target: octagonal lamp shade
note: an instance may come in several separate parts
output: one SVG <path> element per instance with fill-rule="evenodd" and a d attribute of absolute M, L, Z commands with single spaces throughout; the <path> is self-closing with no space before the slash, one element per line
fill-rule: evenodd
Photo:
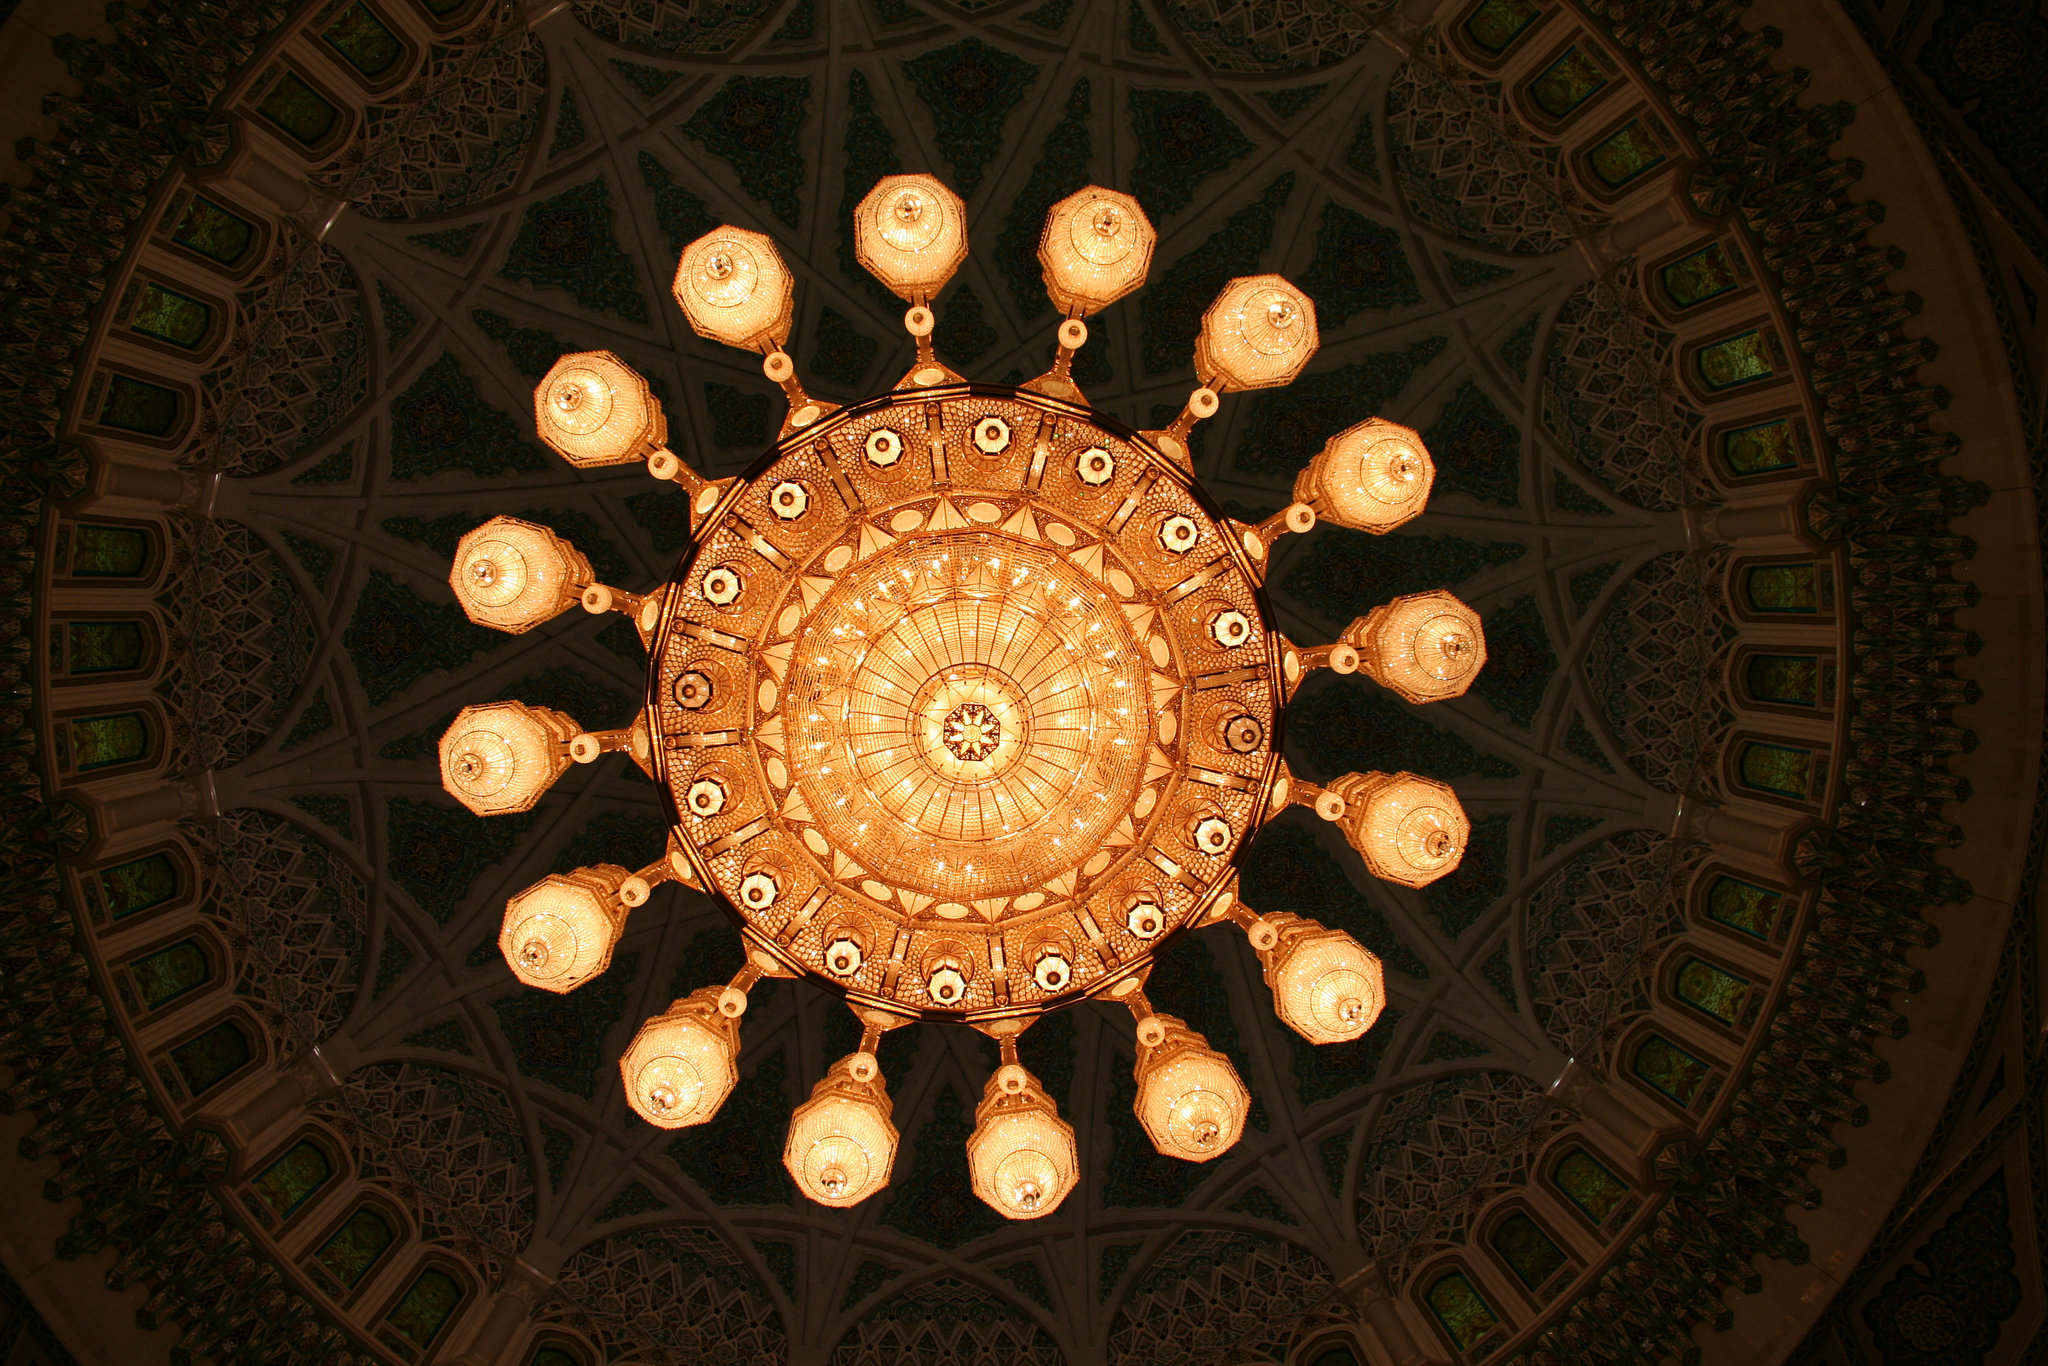
<path fill-rule="evenodd" d="M 818 1203 L 834 1207 L 852 1207 L 889 1183 L 899 1136 L 891 1121 L 892 1107 L 873 1054 L 861 1051 L 839 1060 L 815 1086 L 810 1098 L 793 1113 L 784 1152 L 784 1166 L 804 1194 Z"/>
<path fill-rule="evenodd" d="M 1091 185 L 1059 201 L 1049 211 L 1037 251 L 1048 293 L 1055 306 L 1066 316 L 1084 316 L 1102 309 L 1144 284 L 1156 242 L 1156 232 L 1139 203 L 1132 196 Z"/>
<path fill-rule="evenodd" d="M 1373 772 L 1347 775 L 1329 785 L 1347 804 L 1342 824 L 1348 840 L 1375 876 L 1407 887 L 1424 887 L 1457 868 L 1470 837 L 1470 824 L 1453 790 L 1447 784 L 1406 772 L 1391 774 Z"/>
<path fill-rule="evenodd" d="M 719 1110 L 737 1082 L 736 1059 L 739 1046 L 737 1019 L 719 1011 L 720 987 L 707 987 L 673 1003 L 667 1011 L 645 1022 L 620 1060 L 621 1075 L 628 1103 L 642 1119 L 661 1128 L 674 1129 L 705 1123 Z"/>
<path fill-rule="evenodd" d="M 1376 416 L 1333 436 L 1295 480 L 1295 500 L 1309 504 L 1320 518 L 1354 530 L 1383 535 L 1423 512 L 1433 486 L 1433 461 L 1420 435 L 1412 429 Z"/>
<path fill-rule="evenodd" d="M 582 729 L 572 718 L 551 709 L 511 701 L 464 708 L 440 739 L 439 755 L 443 787 L 476 815 L 491 816 L 528 811 L 569 766 L 568 742 Z"/>
<path fill-rule="evenodd" d="M 673 286 L 674 297 L 695 331 L 708 339 L 746 350 L 774 349 L 788 336 L 793 312 L 793 278 L 770 238 L 758 232 L 722 225 L 684 247 Z"/>
<path fill-rule="evenodd" d="M 913 174 L 883 177 L 854 208 L 855 253 L 862 266 L 898 296 L 913 304 L 927 300 L 945 285 L 968 253 L 964 202 L 933 175 Z"/>
<path fill-rule="evenodd" d="M 536 388 L 534 397 L 536 428 L 542 439 L 568 463 L 580 469 L 642 461 L 667 444 L 666 416 L 645 379 L 611 352 L 595 351 L 562 355 Z"/>
<path fill-rule="evenodd" d="M 1353 622 L 1340 638 L 1360 651 L 1359 670 L 1411 703 L 1426 703 L 1465 694 L 1487 660 L 1482 623 L 1478 613 L 1447 591 L 1435 590 L 1395 599 Z"/>
<path fill-rule="evenodd" d="M 1072 1126 L 1059 1117 L 1056 1104 L 1026 1068 L 1006 1063 L 991 1077 L 976 1113 L 976 1126 L 966 1145 L 972 1186 L 978 1198 L 1009 1219 L 1034 1219 L 1054 1212 L 1078 1181 L 1078 1151 Z"/>
<path fill-rule="evenodd" d="M 571 544 L 543 526 L 500 515 L 467 533 L 458 544 L 449 582 L 466 615 L 472 622 L 515 634 L 522 633 L 560 614 L 579 601 L 582 588 L 594 580 L 589 563 Z"/>
<path fill-rule="evenodd" d="M 1345 932 L 1327 928 L 1316 921 L 1284 913 L 1263 916 L 1260 923 L 1277 932 L 1273 946 L 1258 951 L 1279 1018 L 1312 1044 L 1348 1042 L 1365 1034 L 1382 1014 L 1386 999 L 1382 962 Z"/>
<path fill-rule="evenodd" d="M 629 874 L 623 867 L 601 865 L 547 877 L 508 901 L 499 942 L 504 959 L 521 982 L 563 995 L 602 973 L 608 967 L 626 917 L 626 908 L 617 895 L 619 886 Z"/>
<path fill-rule="evenodd" d="M 1291 382 L 1317 350 L 1319 342 L 1314 305 L 1308 296 L 1279 275 L 1268 274 L 1231 279 L 1204 315 L 1195 353 L 1196 370 L 1204 382 L 1238 390 L 1278 386 Z"/>
<path fill-rule="evenodd" d="M 1158 1152 L 1195 1163 L 1213 1160 L 1234 1145 L 1241 1135 L 1251 1099 L 1229 1060 L 1209 1047 L 1205 1038 L 1174 1017 L 1155 1014 L 1140 1022 L 1133 1110 Z"/>

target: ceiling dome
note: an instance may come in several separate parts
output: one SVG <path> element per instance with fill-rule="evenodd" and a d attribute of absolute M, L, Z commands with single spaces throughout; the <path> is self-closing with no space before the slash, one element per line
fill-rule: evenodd
<path fill-rule="evenodd" d="M 29 1303 L 87 1356 L 240 1353 L 277 1361 L 1207 1361 L 1644 1361 L 1693 1344 L 1777 1361 L 1811 1328 L 1872 1343 L 1937 1332 L 1892 1283 L 1939 1219 L 1997 1220 L 1993 1168 L 1931 1195 L 1905 1168 L 1991 1086 L 1992 1045 L 1968 1045 L 2018 891 L 2037 756 L 2039 562 L 1997 323 L 1926 149 L 1901 122 L 1865 155 L 1870 192 L 1910 211 L 1902 266 L 1845 161 L 1843 112 L 1800 95 L 1875 88 L 1854 36 L 1793 27 L 1782 54 L 1716 9 L 1665 20 L 1527 2 L 1254 5 L 482 3 L 388 0 L 234 20 L 175 0 L 117 21 L 31 147 L 4 241 L 6 645 L 9 904 L 0 1016 L 22 1177 L 81 1202 L 68 1229 L 18 1213 Z M 672 859 L 669 822 L 767 800 L 798 855 L 807 829 L 858 868 L 828 872 L 911 927 L 941 914 L 997 932 L 1147 819 L 1148 751 L 1178 688 L 1208 735 L 1393 822 L 1364 857 L 1312 810 L 1236 822 L 1218 865 L 1263 931 L 1162 938 L 1148 1035 L 1092 1003 L 1047 1016 L 1009 1047 L 924 1024 L 868 1037 L 841 1005 L 770 974 L 740 1004 L 690 988 L 760 969 L 714 900 L 778 895 L 769 861 Z M 1292 696 L 1218 710 L 1126 598 L 1153 566 L 1086 550 L 1167 437 L 1197 476 L 1143 554 L 1213 538 L 1262 586 L 1171 629 L 1283 630 L 1313 670 Z M 877 490 L 931 429 L 987 455 L 1083 393 L 1096 414 L 1060 437 L 1075 510 L 1063 522 L 904 485 L 768 581 L 711 552 L 838 496 L 799 428 L 847 444 Z M 793 606 L 787 674 L 733 676 L 640 597 L 670 582 L 712 604 Z M 499 946 L 508 905 L 560 922 L 573 994 L 521 987 Z M 819 978 L 881 992 L 896 923 L 817 924 Z M 748 734 L 768 795 L 692 746 L 739 696 Z M 1030 1171 L 969 1164 L 981 1086 L 981 1107 L 1035 1142 Z M 1184 910 L 1170 889 L 1093 922 L 1144 943 Z M 890 389 L 909 368 L 1005 391 L 951 407 Z M 1250 545 L 1298 496 L 1332 526 Z M 780 369 L 697 336 L 697 316 L 790 360 Z M 672 804 L 603 762 L 611 749 L 670 777 Z M 518 642 L 463 613 L 476 592 L 503 596 Z M 1144 1103 L 1132 1067 L 1172 1073 L 1186 1105 Z M 1299 978 L 1298 1035 L 1269 1017 L 1266 988 Z M 1070 744 L 1081 716 L 1128 728 L 1127 744 Z M 815 1161 L 783 1159 L 794 1108 Z M 1994 34 L 1950 64 L 1991 72 Z M 761 500 L 712 510 L 742 472 Z M 874 1194 L 840 1209 L 856 1157 Z M 1850 1274 L 1902 1192 L 1894 1234 Z M 939 522 L 954 556 L 916 553 Z"/>

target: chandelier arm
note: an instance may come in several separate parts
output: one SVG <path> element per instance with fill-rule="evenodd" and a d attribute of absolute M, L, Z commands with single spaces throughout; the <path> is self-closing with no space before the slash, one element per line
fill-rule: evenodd
<path fill-rule="evenodd" d="M 789 408 L 777 440 L 785 438 L 794 431 L 806 429 L 838 409 L 839 405 L 815 399 L 809 395 L 796 373 L 793 359 L 786 350 L 786 338 L 776 338 L 764 344 L 767 348 L 763 362 L 763 374 L 782 389 Z"/>

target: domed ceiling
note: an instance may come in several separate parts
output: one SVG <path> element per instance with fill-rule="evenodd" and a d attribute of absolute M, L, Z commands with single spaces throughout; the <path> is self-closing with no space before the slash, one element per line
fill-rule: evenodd
<path fill-rule="evenodd" d="M 0 994 L 21 1150 L 69 1210 L 56 1255 L 89 1260 L 161 1350 L 261 1361 L 786 1362 L 1646 1361 L 1688 1352 L 1768 1290 L 1737 1336 L 1782 1355 L 1813 1315 L 1810 1259 L 1844 1274 L 1876 1227 L 1957 1068 L 2004 912 L 1965 925 L 1939 907 L 2013 896 L 2018 850 L 1964 843 L 1981 715 L 2026 734 L 2037 561 L 1998 490 L 2027 481 L 1956 441 L 1920 330 L 1852 167 L 1829 154 L 1851 111 L 1812 98 L 1731 7 L 1483 0 L 1469 5 L 686 0 L 358 0 L 219 8 L 194 1 L 122 18 L 112 40 L 59 42 L 83 89 L 37 146 L 5 259 L 9 455 L 6 818 L 14 921 Z M 685 495 L 633 471 L 573 472 L 536 441 L 529 391 L 561 352 L 609 348 L 650 378 L 679 453 L 713 476 L 739 472 L 774 439 L 782 399 L 745 356 L 697 339 L 666 294 L 679 247 L 721 221 L 770 233 L 798 276 L 794 357 L 812 391 L 842 402 L 888 387 L 910 362 L 896 301 L 856 265 L 847 211 L 881 174 L 932 170 L 968 200 L 972 251 L 938 306 L 937 353 L 963 374 L 1013 383 L 1045 367 L 1056 321 L 1033 256 L 1046 207 L 1091 181 L 1136 194 L 1162 233 L 1149 287 L 1093 321 L 1076 377 L 1095 404 L 1137 428 L 1179 411 L 1200 313 L 1228 277 L 1278 270 L 1315 298 L 1324 345 L 1292 387 L 1228 400 L 1193 452 L 1206 487 L 1245 521 L 1272 514 L 1327 434 L 1376 413 L 1422 430 L 1439 470 L 1430 513 L 1383 539 L 1330 528 L 1283 543 L 1268 583 L 1284 631 L 1315 644 L 1391 595 L 1448 586 L 1484 614 L 1489 662 L 1469 697 L 1419 710 L 1350 677 L 1314 677 L 1286 737 L 1296 773 L 1408 768 L 1453 781 L 1475 825 L 1463 867 L 1422 892 L 1371 881 L 1334 828 L 1294 811 L 1245 856 L 1244 899 L 1343 927 L 1386 961 L 1390 1008 L 1363 1041 L 1315 1049 L 1277 1026 L 1242 938 L 1218 929 L 1178 940 L 1151 978 L 1158 1006 L 1201 1022 L 1258 1097 L 1245 1141 L 1201 1167 L 1157 1156 L 1133 1117 L 1129 1024 L 1093 1005 L 1047 1017 L 1021 1041 L 1089 1155 L 1081 1189 L 1051 1218 L 1006 1224 L 970 1193 L 962 1148 L 995 1048 L 965 1029 L 903 1028 L 881 1050 L 904 1144 L 890 1188 L 846 1212 L 801 1202 L 779 1162 L 788 1111 L 859 1032 L 845 1008 L 793 982 L 762 983 L 744 1020 L 739 1089 L 711 1124 L 671 1135 L 633 1119 L 614 1065 L 637 1022 L 740 962 L 729 916 L 676 885 L 632 918 L 608 973 L 562 999 L 518 987 L 496 948 L 504 900 L 551 870 L 656 858 L 666 830 L 654 789 L 626 764 L 579 767 L 532 813 L 478 822 L 440 791 L 433 747 L 459 706 L 511 697 L 613 727 L 640 705 L 646 654 L 624 621 L 567 616 L 516 642 L 465 621 L 445 583 L 456 538 L 498 512 L 551 526 L 626 590 L 662 583 L 690 536 Z M 1867 1194 L 1827 1204 L 1833 1169 L 1880 1152 Z M 2030 802 L 2032 751 L 1999 760 L 1995 797 Z M 1955 519 L 1997 515 L 1991 568 Z M 1931 983 L 1932 1038 L 1909 1033 L 1907 999 Z"/>

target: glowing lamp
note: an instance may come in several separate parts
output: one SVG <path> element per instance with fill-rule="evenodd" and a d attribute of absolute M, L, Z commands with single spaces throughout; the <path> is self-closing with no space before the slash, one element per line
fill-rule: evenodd
<path fill-rule="evenodd" d="M 584 587 L 594 581 L 589 561 L 570 544 L 546 527 L 499 515 L 466 534 L 457 545 L 449 582 L 470 621 L 514 634 L 522 633 L 560 614 L 579 601 Z"/>
<path fill-rule="evenodd" d="M 1156 232 L 1138 202 L 1129 195 L 1091 185 L 1059 201 L 1049 211 L 1037 250 L 1047 291 L 1056 308 L 1069 317 L 1084 316 L 1102 309 L 1144 284 L 1156 241 Z"/>
<path fill-rule="evenodd" d="M 674 297 L 695 331 L 705 337 L 743 350 L 776 349 L 789 332 L 793 310 L 793 279 L 771 240 L 766 235 L 724 225 L 690 243 L 683 249 L 673 287 Z"/>
<path fill-rule="evenodd" d="M 564 994 L 606 971 L 628 912 L 617 892 L 629 874 L 624 868 L 606 864 L 550 876 L 509 900 L 498 943 L 505 960 L 521 983 Z"/>
<path fill-rule="evenodd" d="M 1032 1219 L 1052 1213 L 1073 1189 L 1078 1179 L 1078 1154 L 1073 1128 L 1058 1116 L 1056 1104 L 1027 1070 L 1016 1064 L 1003 1064 L 991 1078 L 976 1112 L 976 1126 L 966 1145 L 972 1186 L 977 1196 L 999 1213 L 1011 1219 Z"/>
<path fill-rule="evenodd" d="M 1238 277 L 1230 281 L 1205 313 L 1195 349 L 1195 369 L 1206 384 L 1242 390 L 1290 384 L 1317 350 L 1319 342 L 1313 301 L 1279 275 Z"/>
<path fill-rule="evenodd" d="M 878 181 L 854 209 L 855 253 L 862 266 L 893 292 L 914 305 L 927 300 L 949 280 L 968 252 L 964 201 L 935 177 L 920 174 L 887 176 Z"/>
<path fill-rule="evenodd" d="M 1386 1002 L 1382 962 L 1345 933 L 1327 928 L 1315 921 L 1283 912 L 1264 916 L 1249 931 L 1281 1021 L 1315 1044 L 1346 1042 L 1362 1036 L 1377 1022 Z"/>
<path fill-rule="evenodd" d="M 511 701 L 465 708 L 440 739 L 439 754 L 443 788 L 474 813 L 484 817 L 528 811 L 570 764 L 568 742 L 582 730 L 574 720 L 554 710 Z"/>
<path fill-rule="evenodd" d="M 1438 590 L 1400 597 L 1355 620 L 1340 638 L 1359 651 L 1359 670 L 1411 703 L 1424 703 L 1463 695 L 1488 658 L 1480 615 L 1449 592 Z"/>
<path fill-rule="evenodd" d="M 837 1061 L 814 1088 L 811 1097 L 793 1113 L 784 1155 L 784 1166 L 804 1194 L 821 1205 L 852 1207 L 889 1183 L 899 1135 L 890 1120 L 893 1107 L 883 1083 L 875 1055 L 863 1050 Z"/>
<path fill-rule="evenodd" d="M 1310 505 L 1319 517 L 1354 530 L 1383 535 L 1423 512 L 1433 485 L 1433 461 L 1419 434 L 1412 429 L 1375 416 L 1332 437 L 1297 478 L 1294 489 L 1296 500 Z"/>
<path fill-rule="evenodd" d="M 1390 774 L 1373 772 L 1347 775 L 1329 786 L 1347 803 L 1342 825 L 1348 840 L 1376 877 L 1410 887 L 1423 887 L 1457 868 L 1470 837 L 1470 824 L 1453 790 L 1446 784 L 1405 772 Z"/>
<path fill-rule="evenodd" d="M 563 355 L 538 385 L 534 395 L 536 428 L 541 438 L 573 467 L 590 468 L 642 461 L 667 444 L 666 416 L 645 379 L 611 352 L 597 351 Z"/>
<path fill-rule="evenodd" d="M 1139 1021 L 1134 1112 L 1157 1150 L 1164 1155 L 1197 1162 L 1211 1161 L 1233 1146 L 1241 1135 L 1251 1097 L 1227 1058 L 1208 1047 L 1206 1039 L 1175 1017 L 1154 1013 Z"/>
<path fill-rule="evenodd" d="M 627 1100 L 638 1116 L 659 1127 L 673 1129 L 702 1124 L 715 1114 L 737 1083 L 736 1060 L 739 1047 L 738 1016 L 745 1008 L 745 995 L 729 988 L 705 987 L 673 1003 L 666 1012 L 644 1022 L 619 1064 Z"/>

